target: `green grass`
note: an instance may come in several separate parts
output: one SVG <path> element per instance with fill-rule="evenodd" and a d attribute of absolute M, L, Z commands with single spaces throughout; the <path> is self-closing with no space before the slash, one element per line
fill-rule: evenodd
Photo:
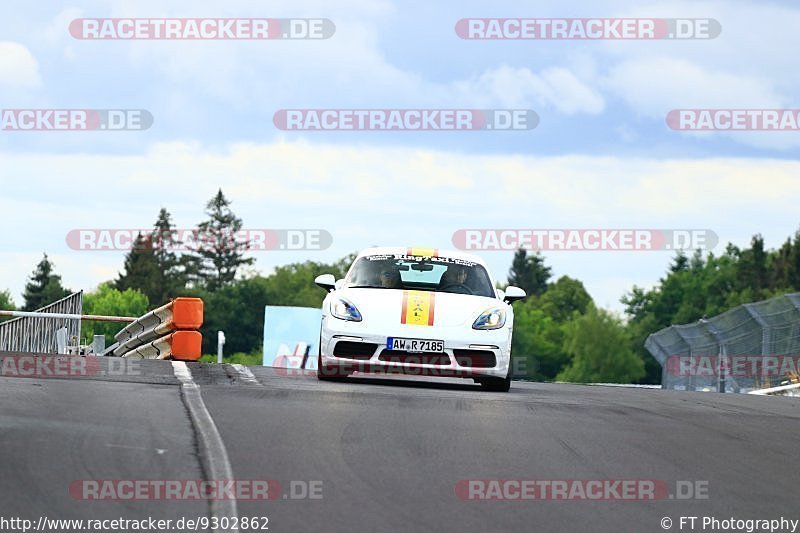
<path fill-rule="evenodd" d="M 223 362 L 229 364 L 234 363 L 249 366 L 261 366 L 263 362 L 263 357 L 262 352 L 260 349 L 258 352 L 246 353 L 239 352 L 231 354 L 223 354 Z M 217 359 L 217 354 L 206 354 L 201 357 L 200 362 L 216 363 Z"/>

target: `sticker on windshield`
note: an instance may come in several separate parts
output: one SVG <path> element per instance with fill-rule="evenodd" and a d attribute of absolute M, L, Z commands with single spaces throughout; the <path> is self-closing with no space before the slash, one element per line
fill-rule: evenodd
<path fill-rule="evenodd" d="M 429 248 L 409 247 L 407 250 L 407 255 L 415 257 L 438 257 L 438 248 Z"/>

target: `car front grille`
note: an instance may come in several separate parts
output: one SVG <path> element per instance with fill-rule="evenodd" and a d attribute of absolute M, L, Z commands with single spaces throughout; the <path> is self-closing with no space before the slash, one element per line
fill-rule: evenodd
<path fill-rule="evenodd" d="M 450 364 L 450 358 L 446 353 L 440 352 L 421 352 L 421 353 L 384 349 L 379 356 L 379 360 L 387 362 L 398 363 L 436 365 L 444 366 Z"/>
<path fill-rule="evenodd" d="M 374 353 L 378 345 L 373 343 L 369 343 L 346 341 L 338 341 L 334 347 L 333 355 L 337 357 L 361 360 L 369 360 Z"/>
<path fill-rule="evenodd" d="M 488 368 L 495 367 L 497 363 L 494 352 L 485 350 L 474 350 L 456 349 L 454 352 L 455 359 L 460 366 L 478 368 Z"/>

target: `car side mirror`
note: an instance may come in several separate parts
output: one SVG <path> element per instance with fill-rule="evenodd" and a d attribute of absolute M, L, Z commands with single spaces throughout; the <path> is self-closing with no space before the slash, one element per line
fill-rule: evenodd
<path fill-rule="evenodd" d="M 505 288 L 504 302 L 511 303 L 522 299 L 526 297 L 525 291 L 518 287 L 513 286 L 509 286 Z"/>
<path fill-rule="evenodd" d="M 315 278 L 314 283 L 320 287 L 328 291 L 334 290 L 336 282 L 335 277 L 331 274 L 321 274 Z"/>

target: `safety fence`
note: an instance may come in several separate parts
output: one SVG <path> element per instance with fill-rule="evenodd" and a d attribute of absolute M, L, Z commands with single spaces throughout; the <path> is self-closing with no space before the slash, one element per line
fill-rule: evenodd
<path fill-rule="evenodd" d="M 650 335 L 644 345 L 662 366 L 662 385 L 664 389 L 687 390 L 703 390 L 723 392 L 743 392 L 800 382 L 800 293 L 794 293 L 755 303 L 744 304 L 712 318 L 702 319 L 693 324 L 671 326 Z"/>
<path fill-rule="evenodd" d="M 30 313 L 40 316 L 22 316 L 0 323 L 0 351 L 49 354 L 47 353 L 65 353 L 69 343 L 77 343 L 80 338 L 81 326 L 81 320 L 79 316 L 82 312 L 83 298 L 83 292 L 77 292 Z M 41 316 L 42 314 L 52 314 L 55 316 Z M 15 313 L 20 315 L 25 313 Z"/>
<path fill-rule="evenodd" d="M 112 355 L 120 357 L 146 359 L 171 359 L 189 361 L 197 361 L 201 355 L 202 336 L 198 330 L 203 324 L 203 301 L 198 298 L 180 297 L 163 306 L 156 309 L 137 319 L 124 328 L 115 336 L 116 344 L 109 349 Z"/>

